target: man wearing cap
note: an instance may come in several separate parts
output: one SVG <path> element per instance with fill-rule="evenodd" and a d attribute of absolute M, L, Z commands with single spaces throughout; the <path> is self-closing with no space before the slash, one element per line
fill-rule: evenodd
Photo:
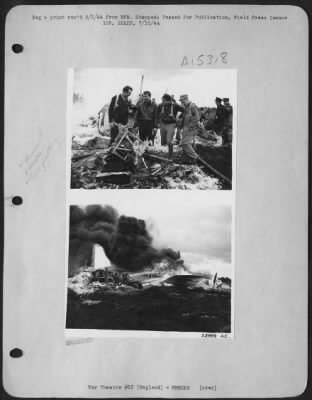
<path fill-rule="evenodd" d="M 183 156 L 184 160 L 188 163 L 195 163 L 199 155 L 194 151 L 195 143 L 195 138 L 198 130 L 200 117 L 197 108 L 194 103 L 189 100 L 188 95 L 185 94 L 180 96 L 180 101 L 184 107 L 184 110 L 182 118 L 183 124 L 182 139 L 181 146 L 182 144 Z"/>
<path fill-rule="evenodd" d="M 136 117 L 136 124 L 139 128 L 139 136 L 142 141 L 149 140 L 153 142 L 157 131 L 157 108 L 156 104 L 153 104 L 151 100 L 151 91 L 144 91 L 142 97 L 142 101 L 138 104 L 137 108 Z"/>
<path fill-rule="evenodd" d="M 217 106 L 217 108 L 214 122 L 213 126 L 214 130 L 218 135 L 223 136 L 223 132 L 225 121 L 225 116 L 226 112 L 225 108 L 222 104 L 222 99 L 218 97 L 216 97 L 215 102 Z"/>
<path fill-rule="evenodd" d="M 232 138 L 232 121 L 233 111 L 232 106 L 229 101 L 229 98 L 223 98 L 224 107 L 226 112 L 225 115 L 225 123 L 223 143 L 226 144 L 230 142 L 230 135 Z"/>
<path fill-rule="evenodd" d="M 122 91 L 122 93 L 113 97 L 110 104 L 108 113 L 109 115 L 109 120 L 111 131 L 110 133 L 111 135 L 110 145 L 116 141 L 119 132 L 124 131 L 128 123 L 129 115 L 133 114 L 134 110 L 134 106 L 132 106 L 130 98 L 133 89 L 129 86 L 125 86 Z"/>
<path fill-rule="evenodd" d="M 173 93 L 171 96 L 172 102 L 176 104 L 177 102 L 175 99 L 175 97 Z"/>
<path fill-rule="evenodd" d="M 176 118 L 178 111 L 183 112 L 184 108 L 173 102 L 171 96 L 168 94 L 164 94 L 162 98 L 162 103 L 158 106 L 157 111 L 157 124 L 160 129 L 161 139 L 161 145 L 168 145 L 169 159 L 172 159 L 173 149 L 173 140 L 175 132 L 176 124 Z"/>

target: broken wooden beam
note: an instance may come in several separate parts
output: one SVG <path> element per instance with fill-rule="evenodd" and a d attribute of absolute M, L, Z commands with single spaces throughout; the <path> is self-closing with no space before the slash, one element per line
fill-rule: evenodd
<path fill-rule="evenodd" d="M 75 161 L 80 159 L 85 158 L 89 156 L 93 155 L 97 152 L 95 150 L 87 153 L 86 153 L 78 155 L 76 155 L 72 156 L 72 160 Z"/>
<path fill-rule="evenodd" d="M 173 163 L 173 161 L 169 159 L 168 159 L 158 156 L 148 153 L 144 153 L 144 157 L 148 157 L 163 161 L 170 163 Z"/>
<path fill-rule="evenodd" d="M 76 161 L 80 159 L 88 157 L 96 154 L 100 155 L 105 154 L 107 153 L 107 149 L 102 149 L 98 150 L 94 150 L 87 152 L 89 153 L 78 154 L 74 155 L 71 157 L 72 161 Z"/>
<path fill-rule="evenodd" d="M 126 184 L 131 183 L 132 179 L 132 173 L 126 171 L 124 172 L 111 172 L 99 173 L 96 177 L 96 181 L 105 183 L 120 184 Z"/>

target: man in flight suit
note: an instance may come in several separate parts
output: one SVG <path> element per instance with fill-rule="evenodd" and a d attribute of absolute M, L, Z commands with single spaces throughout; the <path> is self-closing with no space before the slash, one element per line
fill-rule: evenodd
<path fill-rule="evenodd" d="M 109 115 L 109 121 L 111 130 L 111 134 L 110 145 L 114 143 L 119 133 L 123 132 L 127 126 L 129 119 L 129 114 L 130 116 L 133 108 L 130 99 L 131 94 L 133 89 L 129 86 L 125 86 L 122 91 L 122 93 L 113 97 L 110 104 L 108 113 Z"/>
<path fill-rule="evenodd" d="M 157 108 L 156 104 L 152 103 L 151 98 L 151 91 L 143 91 L 142 101 L 138 105 L 136 115 L 136 124 L 139 128 L 139 135 L 141 140 L 144 141 L 148 140 L 154 142 L 154 138 L 156 134 L 157 130 Z"/>

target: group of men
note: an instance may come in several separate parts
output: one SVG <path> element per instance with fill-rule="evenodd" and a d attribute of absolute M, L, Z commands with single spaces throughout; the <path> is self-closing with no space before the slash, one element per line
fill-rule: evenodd
<path fill-rule="evenodd" d="M 213 123 L 213 129 L 217 135 L 221 136 L 224 144 L 229 143 L 232 132 L 232 117 L 233 113 L 232 106 L 229 101 L 229 98 L 223 98 L 223 105 L 222 102 L 222 98 L 216 97 L 215 101 L 217 108 L 215 117 Z"/>
<path fill-rule="evenodd" d="M 183 152 L 183 162 L 190 163 L 196 163 L 198 155 L 195 151 L 195 137 L 200 126 L 200 114 L 198 109 L 195 104 L 191 102 L 187 94 L 181 95 L 179 99 L 180 103 L 179 105 L 172 95 L 166 94 L 162 95 L 162 101 L 158 106 L 148 90 L 144 91 L 137 104 L 133 105 L 130 98 L 133 90 L 130 86 L 125 86 L 121 94 L 114 96 L 111 100 L 108 112 L 110 126 L 111 140 L 110 144 L 117 142 L 121 136 L 129 126 L 129 120 L 134 121 L 132 128 L 138 128 L 139 132 L 139 136 L 142 141 L 150 141 L 153 145 L 158 129 L 160 129 L 161 145 L 168 146 L 169 159 L 172 159 L 174 138 L 176 137 L 176 143 L 181 145 Z M 216 133 L 221 134 L 221 125 L 224 126 L 225 113 L 224 112 L 225 106 L 217 103 L 222 99 L 216 98 L 217 108 L 215 120 L 216 120 Z"/>

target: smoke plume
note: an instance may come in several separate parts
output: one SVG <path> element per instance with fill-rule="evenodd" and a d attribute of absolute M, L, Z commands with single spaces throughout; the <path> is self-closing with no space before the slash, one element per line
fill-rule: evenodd
<path fill-rule="evenodd" d="M 94 244 L 98 244 L 102 246 L 107 256 L 114 265 L 128 271 L 136 271 L 140 270 L 153 262 L 158 261 L 165 257 L 174 260 L 180 259 L 180 253 L 169 248 L 157 250 L 153 245 L 153 239 L 147 229 L 145 221 L 133 217 L 119 216 L 117 211 L 111 206 L 90 205 L 83 209 L 77 206 L 70 206 L 70 234 L 69 257 L 70 270 L 76 269 L 84 265 L 91 265 L 92 249 Z"/>

